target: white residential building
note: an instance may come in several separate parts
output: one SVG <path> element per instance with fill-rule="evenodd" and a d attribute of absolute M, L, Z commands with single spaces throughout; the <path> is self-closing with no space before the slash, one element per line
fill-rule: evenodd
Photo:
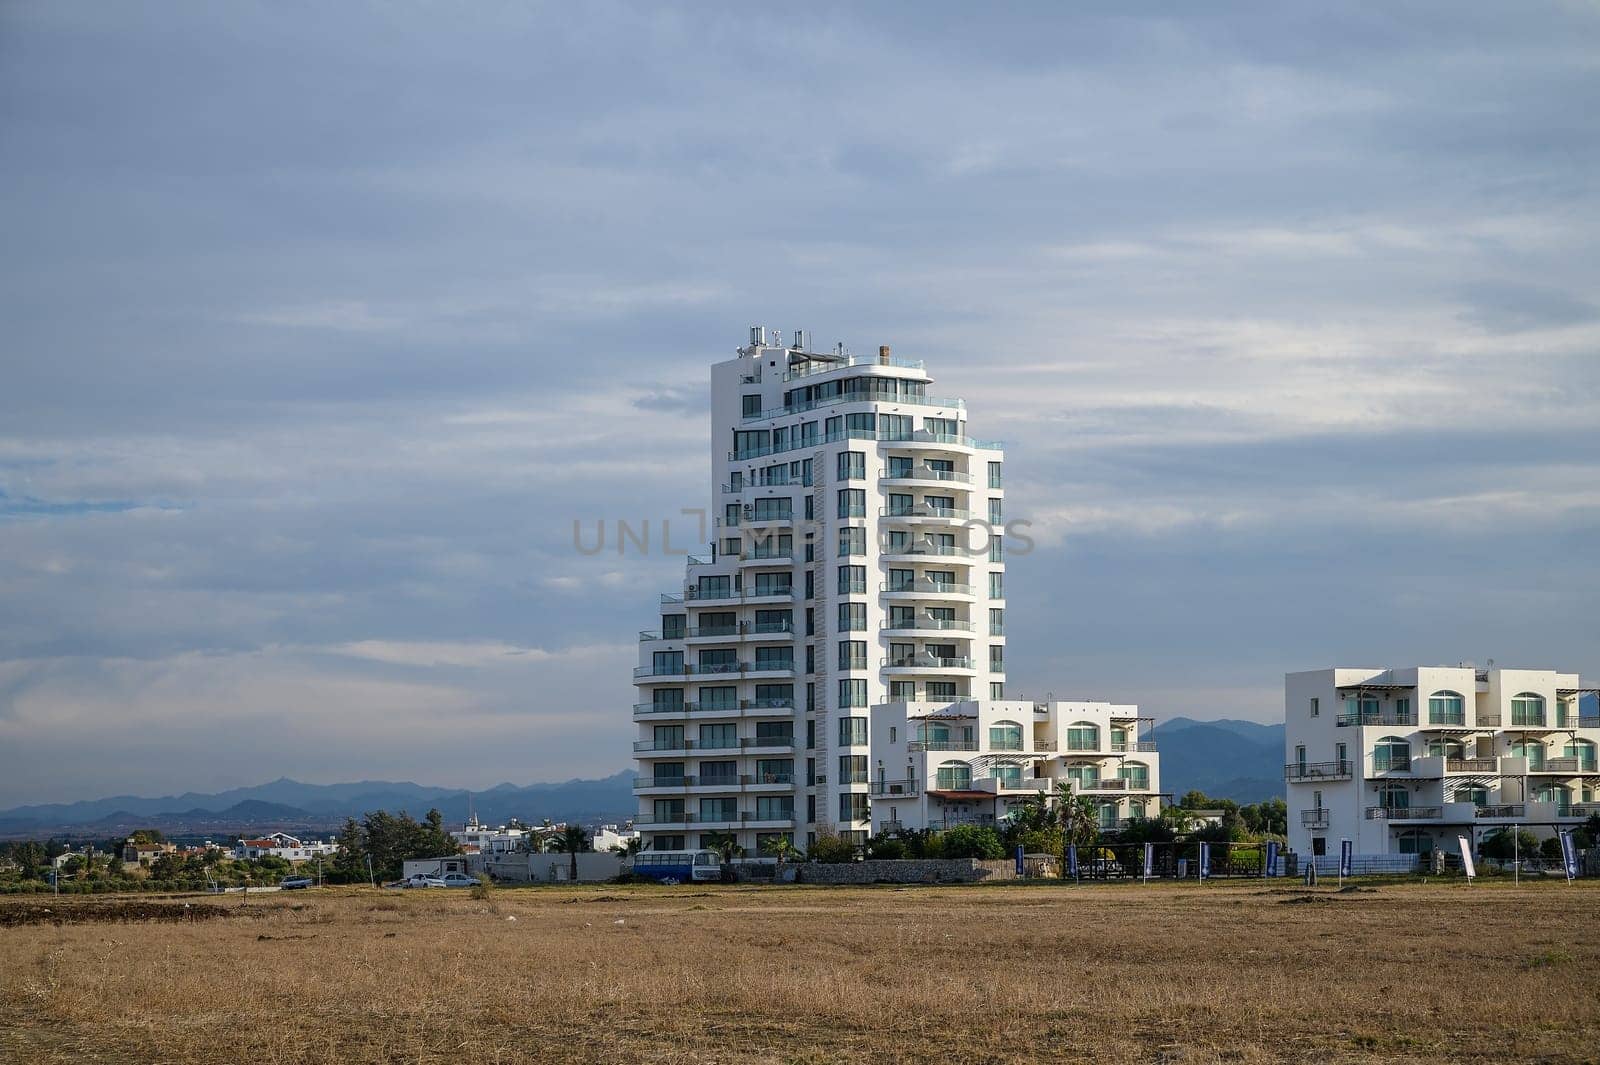
<path fill-rule="evenodd" d="M 332 841 L 304 841 L 282 832 L 273 832 L 266 836 L 250 839 L 241 839 L 232 852 L 236 859 L 245 860 L 270 856 L 283 858 L 290 861 L 306 861 L 321 857 L 331 857 L 338 852 L 338 844 Z"/>
<path fill-rule="evenodd" d="M 734 358 L 711 367 L 713 516 L 707 552 L 689 557 L 683 589 L 661 596 L 660 628 L 640 634 L 640 666 L 635 670 L 639 814 L 635 822 L 649 850 L 696 847 L 707 834 L 731 832 L 751 854 L 780 834 L 807 848 L 819 831 L 863 840 L 881 818 L 874 812 L 873 789 L 904 775 L 912 719 L 967 711 L 988 742 L 989 720 L 1014 720 L 1029 743 L 1057 711 L 1004 702 L 1005 588 L 1002 445 L 970 438 L 964 402 L 930 395 L 931 378 L 922 363 L 894 359 L 886 346 L 874 357 L 812 352 L 802 333 L 789 345 L 759 326 Z M 970 759 L 932 759 L 916 751 L 915 780 L 935 780 L 943 761 L 969 761 L 970 791 L 1011 768 L 983 760 L 1002 751 L 979 745 Z M 929 823 L 968 813 L 998 815 L 1006 802 L 940 798 L 919 790 L 917 815 Z M 1068 771 L 1067 759 L 1015 759 L 1029 779 Z M 901 739 L 880 747 L 878 717 Z M 1114 723 L 1102 714 L 1101 740 L 1110 744 Z"/>
<path fill-rule="evenodd" d="M 630 827 L 619 828 L 616 824 L 604 824 L 597 827 L 592 834 L 591 841 L 594 852 L 609 853 L 615 848 L 626 846 L 629 842 L 639 838 L 639 833 Z"/>
<path fill-rule="evenodd" d="M 1340 840 L 1351 839 L 1356 854 L 1424 853 L 1441 848 L 1455 851 L 1457 835 L 1476 840 L 1497 828 L 1514 825 L 1546 836 L 1576 824 L 1600 807 L 1600 774 L 1596 760 L 1600 721 L 1591 708 L 1595 689 L 1582 687 L 1579 676 L 1550 670 L 1457 667 L 1335 668 L 1286 675 L 1286 783 L 1290 846 L 1304 855 L 1337 854 Z"/>
<path fill-rule="evenodd" d="M 897 702 L 874 707 L 871 714 L 871 812 L 874 832 L 947 828 L 960 824 L 994 825 L 1003 821 L 1013 808 L 1036 796 L 1056 796 L 1059 784 L 1073 795 L 1092 798 L 1102 830 L 1115 831 L 1131 817 L 1153 817 L 1160 813 L 1159 764 L 1154 742 L 1139 736 L 1151 721 L 1139 715 L 1137 706 L 1092 702 L 983 700 L 943 704 Z"/>
<path fill-rule="evenodd" d="M 514 852 L 526 848 L 529 833 L 525 828 L 516 827 L 483 825 L 473 814 L 461 830 L 453 830 L 448 833 L 465 850 L 485 854 Z"/>

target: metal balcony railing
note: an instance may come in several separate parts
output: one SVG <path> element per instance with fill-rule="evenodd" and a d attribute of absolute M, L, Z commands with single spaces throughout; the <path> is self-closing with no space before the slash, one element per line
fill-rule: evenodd
<path fill-rule="evenodd" d="M 965 752 L 978 750 L 978 746 L 975 740 L 913 740 L 908 742 L 908 751 L 947 752 L 954 751 Z"/>
<path fill-rule="evenodd" d="M 905 779 L 903 780 L 875 780 L 871 782 L 870 794 L 876 796 L 889 796 L 912 795 L 917 794 L 920 790 L 919 782 L 915 779 Z"/>
<path fill-rule="evenodd" d="M 1437 819 L 1442 816 L 1442 807 L 1395 807 L 1376 806 L 1366 808 L 1366 819 L 1409 820 Z"/>
<path fill-rule="evenodd" d="M 880 593 L 951 594 L 970 596 L 974 594 L 974 585 L 930 580 L 922 578 L 911 581 L 885 581 L 880 583 Z"/>
<path fill-rule="evenodd" d="M 952 621 L 924 618 L 892 620 L 885 622 L 884 629 L 890 631 L 934 631 L 973 632 L 975 628 L 973 622 L 959 621 Z"/>
<path fill-rule="evenodd" d="M 1300 811 L 1302 825 L 1308 827 L 1326 827 L 1329 823 L 1329 811 L 1324 808 L 1309 809 Z"/>
<path fill-rule="evenodd" d="M 929 506 L 925 504 L 915 504 L 908 507 L 896 507 L 884 506 L 879 509 L 879 516 L 885 518 L 933 518 L 965 521 L 974 517 L 974 512 L 964 509 Z"/>
<path fill-rule="evenodd" d="M 1336 727 L 1362 726 L 1379 726 L 1416 725 L 1417 717 L 1415 711 L 1401 712 L 1386 710 L 1388 711 L 1340 713 L 1336 720 Z"/>
<path fill-rule="evenodd" d="M 972 475 L 953 471 L 938 470 L 925 466 L 915 466 L 908 470 L 889 472 L 879 477 L 880 482 L 894 482 L 908 480 L 932 480 L 965 484 L 973 484 Z"/>
<path fill-rule="evenodd" d="M 1475 816 L 1480 819 L 1514 819 L 1526 817 L 1526 806 L 1522 804 L 1500 804 L 1498 805 L 1485 805 L 1476 807 Z"/>
<path fill-rule="evenodd" d="M 1292 763 L 1285 766 L 1284 774 L 1286 780 L 1295 781 L 1337 780 L 1350 778 L 1353 773 L 1353 764 L 1349 759 L 1310 763 Z"/>
<path fill-rule="evenodd" d="M 908 668 L 928 670 L 947 669 L 969 670 L 974 668 L 973 659 L 964 657 L 947 658 L 924 655 L 915 655 L 908 657 L 880 659 L 880 668 Z"/>
<path fill-rule="evenodd" d="M 1493 773 L 1497 771 L 1497 759 L 1493 757 L 1487 758 L 1446 758 L 1445 770 L 1450 773 Z"/>

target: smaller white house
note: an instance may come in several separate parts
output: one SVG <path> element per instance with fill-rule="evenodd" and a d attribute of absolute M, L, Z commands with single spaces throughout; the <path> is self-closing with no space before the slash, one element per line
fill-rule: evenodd
<path fill-rule="evenodd" d="M 483 854 L 506 853 L 525 849 L 529 835 L 528 830 L 520 827 L 509 827 L 504 825 L 493 827 L 482 824 L 475 815 L 469 819 L 461 830 L 453 830 L 449 834 L 463 849 Z"/>
<path fill-rule="evenodd" d="M 522 852 L 493 855 L 486 857 L 483 868 L 497 881 L 513 883 L 547 883 L 574 882 L 572 876 L 573 855 L 565 853 L 541 852 Z M 607 852 L 581 852 L 576 855 L 578 875 L 575 882 L 603 882 L 618 876 L 622 868 L 622 860 L 618 855 Z"/>
<path fill-rule="evenodd" d="M 275 832 L 266 836 L 242 840 L 233 848 L 233 855 L 236 859 L 245 860 L 267 857 L 279 857 L 293 862 L 314 860 L 319 857 L 331 857 L 339 849 L 335 842 L 313 841 L 304 841 L 282 832 Z"/>
<path fill-rule="evenodd" d="M 612 824 L 598 826 L 593 834 L 592 841 L 593 848 L 596 852 L 609 853 L 615 848 L 626 846 L 629 840 L 639 839 L 639 832 L 630 827 L 622 828 Z"/>

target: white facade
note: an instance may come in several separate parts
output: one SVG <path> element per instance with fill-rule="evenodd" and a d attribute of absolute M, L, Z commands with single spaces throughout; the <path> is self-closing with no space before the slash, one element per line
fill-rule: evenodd
<path fill-rule="evenodd" d="M 591 841 L 594 852 L 609 853 L 615 848 L 626 846 L 629 842 L 639 837 L 639 832 L 630 828 L 622 829 L 612 824 L 604 824 L 594 830 Z"/>
<path fill-rule="evenodd" d="M 895 702 L 873 708 L 871 716 L 871 785 L 874 832 L 947 828 L 960 824 L 994 825 L 1003 821 L 1012 809 L 1033 797 L 1058 795 L 1058 785 L 1094 801 L 1102 830 L 1115 831 L 1130 817 L 1152 817 L 1160 814 L 1159 764 L 1154 742 L 1139 736 L 1151 723 L 1133 706 L 1094 702 L 984 700 L 949 704 Z"/>
<path fill-rule="evenodd" d="M 887 348 L 868 358 L 810 352 L 800 336 L 789 346 L 759 327 L 735 358 L 712 366 L 712 515 L 709 550 L 689 558 L 684 587 L 661 597 L 659 629 L 641 634 L 636 706 L 639 814 L 636 824 L 650 850 L 697 846 L 703 834 L 730 831 L 753 854 L 768 837 L 785 834 L 803 847 L 816 831 L 865 836 L 871 827 L 869 707 L 894 700 L 936 705 L 1003 697 L 1004 599 L 1002 454 L 999 444 L 970 438 L 961 400 L 932 398 L 923 364 L 892 359 Z"/>
<path fill-rule="evenodd" d="M 306 861 L 321 857 L 330 857 L 337 853 L 338 847 L 334 841 L 302 841 L 283 832 L 275 832 L 263 837 L 241 840 L 234 850 L 234 858 L 244 860 L 271 856 L 283 858 L 292 862 Z"/>
<path fill-rule="evenodd" d="M 471 849 L 483 854 L 513 852 L 525 848 L 528 837 L 527 829 L 503 826 L 494 827 L 483 825 L 472 815 L 462 829 L 450 831 L 449 835 L 464 848 Z"/>
<path fill-rule="evenodd" d="M 1595 763 L 1600 721 L 1591 708 L 1594 690 L 1582 688 L 1578 675 L 1545 670 L 1458 667 L 1336 668 L 1286 675 L 1286 786 L 1291 848 L 1304 854 L 1338 854 L 1340 840 L 1351 839 L 1356 854 L 1419 853 L 1437 849 L 1455 850 L 1458 835 L 1476 841 L 1497 828 L 1513 825 L 1546 836 L 1577 824 L 1600 807 L 1600 774 Z"/>

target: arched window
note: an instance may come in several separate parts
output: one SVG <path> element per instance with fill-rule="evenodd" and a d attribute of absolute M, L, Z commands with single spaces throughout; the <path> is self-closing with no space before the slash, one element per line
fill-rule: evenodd
<path fill-rule="evenodd" d="M 1141 799 L 1135 799 L 1130 801 L 1129 806 L 1129 817 L 1143 818 L 1146 817 L 1147 805 L 1145 801 Z"/>
<path fill-rule="evenodd" d="M 1080 789 L 1091 788 L 1097 786 L 1099 782 L 1099 765 L 1091 763 L 1068 764 L 1066 771 L 1068 780 L 1077 783 Z"/>
<path fill-rule="evenodd" d="M 1451 691 L 1439 691 L 1430 695 L 1428 703 L 1429 709 L 1429 724 L 1438 725 L 1464 725 L 1464 700 L 1461 694 Z"/>
<path fill-rule="evenodd" d="M 1115 829 L 1118 821 L 1118 804 L 1112 800 L 1100 803 L 1098 810 L 1100 827 L 1104 829 Z"/>
<path fill-rule="evenodd" d="M 948 743 L 951 737 L 949 727 L 943 724 L 933 723 L 919 723 L 916 727 L 916 738 L 919 742 L 940 744 Z"/>
<path fill-rule="evenodd" d="M 1013 721 L 998 721 L 989 727 L 989 746 L 991 750 L 1020 751 L 1024 749 L 1022 740 L 1023 732 L 1021 724 Z"/>
<path fill-rule="evenodd" d="M 971 767 L 966 762 L 954 760 L 941 763 L 936 770 L 937 790 L 968 790 L 971 785 Z"/>
<path fill-rule="evenodd" d="M 1378 791 L 1379 805 L 1386 810 L 1402 810 L 1409 809 L 1410 792 L 1402 785 L 1386 785 Z"/>
<path fill-rule="evenodd" d="M 1406 770 L 1410 768 L 1410 745 L 1403 737 L 1387 736 L 1378 740 L 1374 748 L 1373 763 L 1375 771 Z"/>
<path fill-rule="evenodd" d="M 1461 741 L 1453 739 L 1445 739 L 1431 738 L 1427 744 L 1427 752 L 1429 756 L 1444 757 L 1448 759 L 1459 759 L 1464 757 L 1464 746 Z"/>
<path fill-rule="evenodd" d="M 1078 722 L 1069 726 L 1067 732 L 1067 740 L 1068 750 L 1099 750 L 1099 727 L 1089 722 Z"/>
<path fill-rule="evenodd" d="M 1002 762 L 993 765 L 993 774 L 1002 788 L 1013 789 L 1020 789 L 1022 785 L 1022 766 L 1017 763 Z"/>
<path fill-rule="evenodd" d="M 1563 747 L 1563 756 L 1577 760 L 1579 770 L 1586 772 L 1597 772 L 1597 761 L 1596 746 L 1594 742 L 1586 740 L 1571 740 Z"/>
<path fill-rule="evenodd" d="M 1128 748 L 1128 730 L 1124 728 L 1113 726 L 1110 731 L 1111 745 L 1111 750 L 1118 752 L 1126 751 Z"/>
<path fill-rule="evenodd" d="M 1141 762 L 1126 762 L 1119 768 L 1118 773 L 1119 778 L 1127 782 L 1126 787 L 1131 790 L 1149 790 L 1149 770 L 1147 765 Z"/>
<path fill-rule="evenodd" d="M 1533 792 L 1533 798 L 1535 802 L 1555 804 L 1559 807 L 1568 807 L 1571 803 L 1570 792 L 1568 788 L 1554 784 L 1544 784 L 1535 788 Z"/>
<path fill-rule="evenodd" d="M 1545 726 L 1545 699 L 1536 693 L 1525 692 L 1512 697 L 1512 726 Z"/>
<path fill-rule="evenodd" d="M 1488 806 L 1488 791 L 1485 787 L 1471 786 L 1456 788 L 1453 801 L 1461 803 L 1472 803 L 1478 806 Z"/>
<path fill-rule="evenodd" d="M 1516 757 L 1522 757 L 1527 759 L 1527 767 L 1529 771 L 1541 771 L 1545 765 L 1546 747 L 1541 740 L 1516 740 L 1511 745 L 1511 754 Z"/>

